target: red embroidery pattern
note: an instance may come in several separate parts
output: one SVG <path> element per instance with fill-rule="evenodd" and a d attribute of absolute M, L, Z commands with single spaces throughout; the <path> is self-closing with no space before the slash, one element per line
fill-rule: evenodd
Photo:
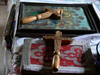
<path fill-rule="evenodd" d="M 86 65 L 83 52 L 82 48 L 84 48 L 82 46 L 78 45 L 79 46 L 69 45 L 64 45 L 62 46 L 61 47 L 61 51 L 60 49 L 61 54 L 60 65 L 63 66 L 71 66 L 84 67 L 82 66 L 86 67 Z M 43 44 L 32 44 L 31 47 L 30 51 L 31 50 L 30 60 L 31 64 L 46 65 L 47 65 L 51 66 L 53 54 L 53 49 L 54 51 L 53 46 L 54 45 L 49 45 L 47 46 Z"/>

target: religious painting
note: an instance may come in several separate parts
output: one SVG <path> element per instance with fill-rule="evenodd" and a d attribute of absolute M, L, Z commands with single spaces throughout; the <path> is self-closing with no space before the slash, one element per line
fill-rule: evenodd
<path fill-rule="evenodd" d="M 70 34 L 78 34 L 76 33 L 81 34 L 91 33 L 95 33 L 97 32 L 95 24 L 93 17 L 92 17 L 88 7 L 88 5 L 82 4 L 61 4 L 63 5 L 59 4 L 45 4 L 39 3 L 41 4 L 37 3 L 23 3 L 22 2 L 20 11 L 19 16 L 18 27 L 18 31 L 25 32 L 23 31 L 28 32 L 26 31 L 30 32 L 34 31 L 36 33 L 40 33 L 48 31 L 48 33 L 51 33 L 57 31 L 55 30 L 59 30 L 63 32 L 63 34 L 65 34 L 70 32 Z M 63 12 L 61 16 L 62 16 L 62 19 L 58 20 L 60 19 L 53 19 L 49 17 L 49 18 L 42 19 L 33 21 L 25 24 L 21 24 L 20 21 L 23 18 L 31 16 L 34 16 L 38 14 L 45 13 L 46 11 L 45 12 L 45 7 L 50 7 L 50 8 L 55 10 L 61 8 L 59 9 L 63 9 Z M 78 32 L 79 31 L 81 32 Z"/>
<path fill-rule="evenodd" d="M 64 10 L 62 16 L 62 20 L 53 20 L 49 18 L 40 20 L 37 20 L 27 24 L 22 24 L 21 28 L 24 29 L 57 29 L 72 30 L 91 30 L 91 26 L 90 28 L 89 23 L 87 17 L 85 15 L 84 10 L 80 7 L 55 7 L 57 6 L 53 7 L 51 6 L 52 9 L 56 9 L 60 8 Z M 26 17 L 30 16 L 34 16 L 41 13 L 46 12 L 44 11 L 45 7 L 51 7 L 49 6 L 41 6 L 43 7 L 39 6 L 32 6 L 34 7 L 30 6 L 24 6 L 23 17 L 23 18 Z"/>

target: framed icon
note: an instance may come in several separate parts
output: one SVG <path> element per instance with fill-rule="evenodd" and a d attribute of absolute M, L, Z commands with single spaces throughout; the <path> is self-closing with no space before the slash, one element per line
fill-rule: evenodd
<path fill-rule="evenodd" d="M 95 16 L 96 17 L 92 16 L 97 14 L 93 13 L 95 12 L 91 4 L 55 4 L 39 3 L 21 3 L 20 5 L 20 9 L 18 23 L 17 33 L 20 34 L 24 33 L 23 34 L 23 35 L 27 33 L 27 35 L 34 34 L 34 33 L 37 34 L 53 34 L 58 30 L 62 31 L 63 34 L 72 34 L 77 35 L 86 34 L 95 33 L 99 32 L 98 25 L 96 21 L 98 21 L 95 19 L 99 19 Z M 45 7 L 49 7 L 55 10 L 56 9 L 60 8 L 63 9 L 62 19 L 60 20 L 56 19 L 48 18 L 43 19 L 34 21 L 29 23 L 23 24 L 20 23 L 20 20 L 23 18 L 31 16 L 34 16 L 38 14 L 45 13 Z"/>

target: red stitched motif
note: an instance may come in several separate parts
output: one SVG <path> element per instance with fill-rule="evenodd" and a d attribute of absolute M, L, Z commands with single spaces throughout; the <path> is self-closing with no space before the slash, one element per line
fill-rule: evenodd
<path fill-rule="evenodd" d="M 86 67 L 85 57 L 83 53 L 83 46 L 81 45 L 76 45 L 78 46 L 74 45 L 64 45 L 62 46 L 61 47 L 60 51 L 61 53 L 60 65 L 63 66 L 71 66 L 82 67 Z M 31 47 L 31 51 L 30 60 L 31 64 L 46 65 L 51 66 L 53 54 L 53 49 L 54 51 L 53 47 L 54 49 L 53 45 L 49 44 L 50 45 L 40 44 L 32 44 Z"/>

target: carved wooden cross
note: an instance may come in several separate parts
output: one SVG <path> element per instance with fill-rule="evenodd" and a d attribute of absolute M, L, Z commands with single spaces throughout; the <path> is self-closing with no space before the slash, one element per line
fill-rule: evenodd
<path fill-rule="evenodd" d="M 22 23 L 22 24 L 31 22 L 37 20 L 43 19 L 51 17 L 55 19 L 61 19 L 62 17 L 63 9 L 57 8 L 59 9 L 52 9 L 49 7 L 45 7 L 45 10 L 46 12 L 39 14 L 38 14 L 35 16 L 31 16 L 23 18 L 22 18 L 20 22 Z"/>
<path fill-rule="evenodd" d="M 62 41 L 65 41 L 66 44 L 68 44 L 72 43 L 73 39 L 66 37 L 62 37 L 62 32 L 58 31 L 56 31 L 55 36 L 43 36 L 43 40 L 48 41 L 46 40 L 53 39 L 54 41 L 54 54 L 52 62 L 52 69 L 56 71 L 59 70 L 60 60 L 60 50 Z"/>

